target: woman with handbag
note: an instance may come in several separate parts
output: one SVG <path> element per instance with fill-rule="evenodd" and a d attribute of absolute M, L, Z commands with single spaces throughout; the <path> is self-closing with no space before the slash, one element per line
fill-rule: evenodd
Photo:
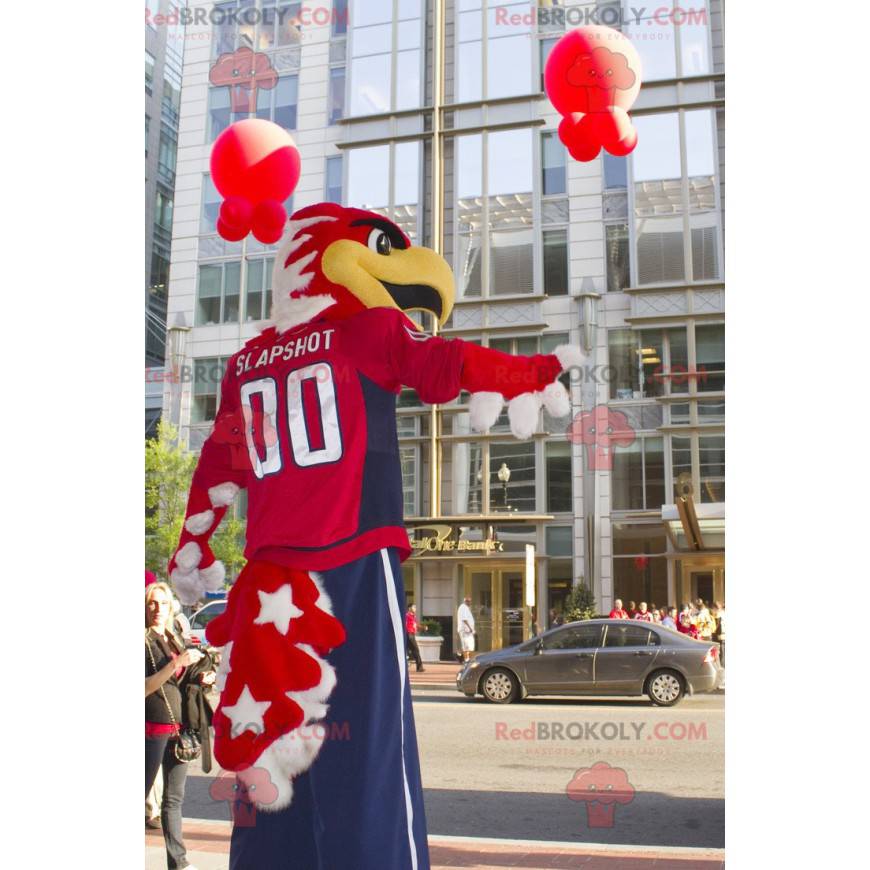
<path fill-rule="evenodd" d="M 182 810 L 188 761 L 199 755 L 198 740 L 182 727 L 182 693 L 187 677 L 187 669 L 201 660 L 203 653 L 197 650 L 185 650 L 183 639 L 174 631 L 172 613 L 172 594 L 166 583 L 152 583 L 145 590 L 145 792 L 147 796 L 162 765 L 164 785 L 161 816 L 169 870 L 197 870 L 188 861 L 182 835 Z"/>

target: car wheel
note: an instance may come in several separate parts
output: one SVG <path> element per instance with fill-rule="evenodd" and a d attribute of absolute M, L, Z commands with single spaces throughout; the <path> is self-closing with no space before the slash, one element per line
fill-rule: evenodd
<path fill-rule="evenodd" d="M 674 671 L 666 670 L 662 670 L 652 673 L 647 682 L 646 692 L 654 705 L 661 706 L 673 706 L 683 697 L 685 690 L 683 678 Z"/>
<path fill-rule="evenodd" d="M 514 674 L 504 668 L 496 668 L 485 674 L 481 682 L 481 691 L 484 698 L 493 703 L 504 704 L 511 703 L 519 696 L 519 684 Z"/>

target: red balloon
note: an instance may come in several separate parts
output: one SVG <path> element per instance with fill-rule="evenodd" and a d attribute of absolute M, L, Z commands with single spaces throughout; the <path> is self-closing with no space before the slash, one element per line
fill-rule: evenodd
<path fill-rule="evenodd" d="M 265 243 L 272 243 L 280 238 L 287 216 L 281 204 L 293 193 L 300 177 L 301 166 L 300 155 L 291 136 L 279 125 L 260 119 L 246 119 L 232 124 L 218 136 L 212 147 L 210 163 L 211 177 L 218 192 L 225 198 L 217 225 L 218 233 L 227 240 L 238 241 L 254 227 L 258 227 L 271 241 L 267 242 L 255 231 L 255 236 Z"/>
<path fill-rule="evenodd" d="M 555 109 L 564 116 L 559 128 L 559 137 L 574 158 L 581 161 L 589 161 L 598 156 L 602 147 L 614 156 L 626 156 L 637 145 L 637 135 L 627 113 L 639 93 L 641 82 L 640 58 L 630 41 L 615 29 L 595 25 L 576 29 L 564 35 L 551 50 L 545 69 L 545 89 Z"/>
<path fill-rule="evenodd" d="M 264 244 L 273 244 L 280 240 L 287 217 L 283 204 L 275 200 L 265 200 L 257 205 L 252 215 L 252 230 L 255 237 Z"/>

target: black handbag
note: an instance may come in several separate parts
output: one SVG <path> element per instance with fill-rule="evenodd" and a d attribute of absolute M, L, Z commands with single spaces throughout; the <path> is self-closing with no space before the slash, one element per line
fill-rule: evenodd
<path fill-rule="evenodd" d="M 159 690 L 164 700 L 172 724 L 178 728 L 174 740 L 174 753 L 177 760 L 181 762 L 190 762 L 199 758 L 202 750 L 199 734 L 193 730 L 183 725 L 179 726 L 166 696 L 162 685 Z M 151 645 L 146 638 L 149 654 L 154 672 L 157 673 L 157 666 Z"/>

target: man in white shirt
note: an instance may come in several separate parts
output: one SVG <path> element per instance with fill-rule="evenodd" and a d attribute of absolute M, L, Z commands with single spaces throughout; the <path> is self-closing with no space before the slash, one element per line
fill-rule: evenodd
<path fill-rule="evenodd" d="M 463 660 L 467 662 L 470 658 L 471 654 L 474 650 L 475 643 L 474 639 L 475 621 L 470 607 L 471 601 L 471 597 L 465 597 L 463 602 L 459 607 L 457 613 L 457 628 L 459 636 Z"/>

